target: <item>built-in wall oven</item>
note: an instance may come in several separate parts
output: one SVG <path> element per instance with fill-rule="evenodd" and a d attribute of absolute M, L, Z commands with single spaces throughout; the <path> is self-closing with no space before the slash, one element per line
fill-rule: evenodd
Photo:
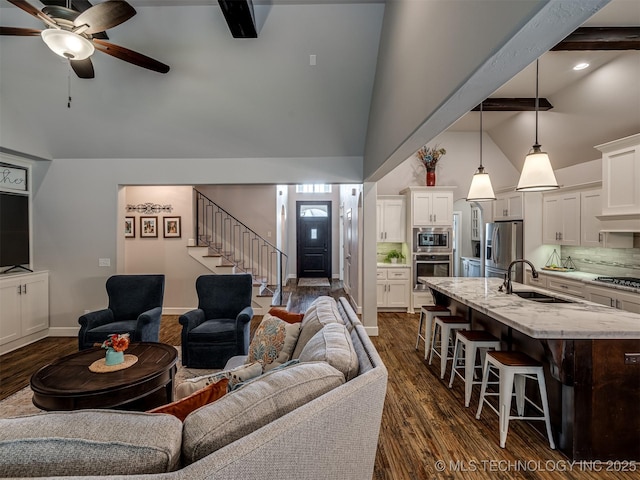
<path fill-rule="evenodd" d="M 413 253 L 413 276 L 414 290 L 419 291 L 424 290 L 428 290 L 428 286 L 419 282 L 418 277 L 446 277 L 451 276 L 452 266 L 452 257 L 451 253 L 445 254 L 431 254 Z"/>

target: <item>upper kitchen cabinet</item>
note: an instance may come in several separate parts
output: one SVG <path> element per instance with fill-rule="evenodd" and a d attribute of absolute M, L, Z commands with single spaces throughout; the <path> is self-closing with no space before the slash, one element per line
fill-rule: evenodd
<path fill-rule="evenodd" d="M 471 207 L 471 241 L 481 241 L 481 232 L 482 226 L 480 222 L 480 209 L 476 207 Z"/>
<path fill-rule="evenodd" d="M 377 242 L 391 242 L 402 243 L 406 241 L 406 227 L 405 223 L 406 215 L 406 204 L 405 197 L 401 195 L 391 195 L 387 196 L 378 196 L 376 205 L 377 211 Z"/>
<path fill-rule="evenodd" d="M 496 195 L 496 199 L 493 203 L 493 220 L 497 221 L 524 220 L 523 193 L 514 191 L 497 194 Z"/>
<path fill-rule="evenodd" d="M 603 183 L 602 216 L 632 216 L 637 219 L 640 215 L 640 133 L 625 138 L 596 146 L 602 153 Z"/>
<path fill-rule="evenodd" d="M 580 242 L 580 246 L 591 247 L 618 248 L 633 248 L 633 233 L 629 232 L 611 232 L 603 231 L 606 227 L 598 217 L 602 214 L 602 190 L 600 189 L 581 191 L 580 212 L 581 210 L 580 225 L 581 235 Z"/>
<path fill-rule="evenodd" d="M 451 226 L 453 222 L 453 187 L 409 187 L 401 192 L 410 198 L 410 218 L 413 227 L 438 226 Z"/>
<path fill-rule="evenodd" d="M 570 245 L 580 245 L 580 203 L 581 195 L 579 191 L 566 193 L 544 195 L 543 202 L 543 244 Z"/>

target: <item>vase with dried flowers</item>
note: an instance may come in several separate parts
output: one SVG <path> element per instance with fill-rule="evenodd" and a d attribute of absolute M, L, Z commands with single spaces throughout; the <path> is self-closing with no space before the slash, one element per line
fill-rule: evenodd
<path fill-rule="evenodd" d="M 426 186 L 434 186 L 436 181 L 435 170 L 438 162 L 446 153 L 446 149 L 441 147 L 437 144 L 433 147 L 427 147 L 426 145 L 419 149 L 416 154 L 419 159 L 426 169 Z"/>
<path fill-rule="evenodd" d="M 125 334 L 112 334 L 102 343 L 101 347 L 106 349 L 105 361 L 105 365 L 111 366 L 120 364 L 124 362 L 124 351 L 128 348 L 130 340 L 128 332 Z"/>

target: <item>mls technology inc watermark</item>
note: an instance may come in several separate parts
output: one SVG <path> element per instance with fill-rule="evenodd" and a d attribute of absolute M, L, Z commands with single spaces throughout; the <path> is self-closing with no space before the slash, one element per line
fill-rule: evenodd
<path fill-rule="evenodd" d="M 434 462 L 435 471 L 440 472 L 537 472 L 543 471 L 548 472 L 634 472 L 639 471 L 637 461 L 601 461 L 597 460 L 589 461 L 551 460 L 513 460 L 438 460 Z"/>

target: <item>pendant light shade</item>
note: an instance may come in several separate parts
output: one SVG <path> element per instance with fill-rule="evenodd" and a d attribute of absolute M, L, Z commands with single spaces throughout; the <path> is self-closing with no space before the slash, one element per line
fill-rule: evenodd
<path fill-rule="evenodd" d="M 483 134 L 482 125 L 482 109 L 483 105 L 481 101 L 480 108 L 480 165 L 477 171 L 473 176 L 471 184 L 466 200 L 470 202 L 473 201 L 479 202 L 496 200 L 495 194 L 488 173 L 485 173 L 482 163 L 482 138 Z"/>
<path fill-rule="evenodd" d="M 70 31 L 60 29 L 50 28 L 42 31 L 41 34 L 42 39 L 51 50 L 58 55 L 73 60 L 84 60 L 93 54 L 95 49 L 93 43 L 86 38 Z"/>
<path fill-rule="evenodd" d="M 555 175 L 552 168 L 548 154 L 545 152 L 541 151 L 541 146 L 538 142 L 538 112 L 539 106 L 538 83 L 539 60 L 536 60 L 536 81 L 535 118 L 535 142 L 530 153 L 525 158 L 525 160 L 516 191 L 530 192 L 551 190 L 559 188 Z"/>

